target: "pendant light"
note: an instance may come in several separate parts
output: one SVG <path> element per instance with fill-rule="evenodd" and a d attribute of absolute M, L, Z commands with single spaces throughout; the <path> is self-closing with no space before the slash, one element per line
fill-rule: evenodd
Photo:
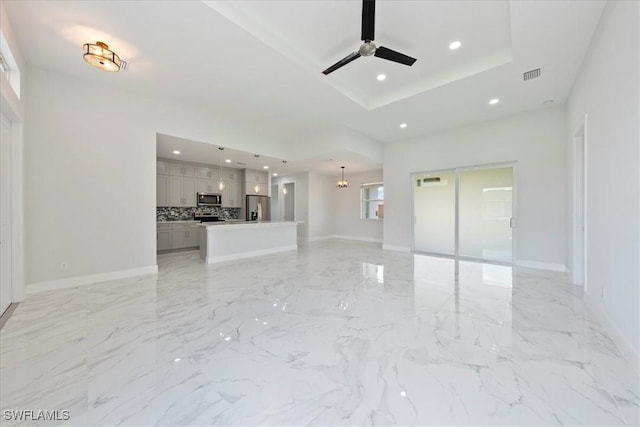
<path fill-rule="evenodd" d="M 340 180 L 336 183 L 336 187 L 340 189 L 344 188 L 348 188 L 350 187 L 350 183 L 344 178 L 344 172 L 345 166 L 341 166 L 342 172 L 342 179 Z"/>
<path fill-rule="evenodd" d="M 83 57 L 86 62 L 95 67 L 104 71 L 117 72 L 126 69 L 127 63 L 126 61 L 121 60 L 119 56 L 109 48 L 108 44 L 98 41 L 95 44 L 91 43 L 87 43 L 83 45 L 83 50 L 84 52 Z"/>
<path fill-rule="evenodd" d="M 218 186 L 220 191 L 224 190 L 225 186 L 225 182 L 223 180 L 221 176 L 222 164 L 222 156 L 220 156 L 219 159 L 219 181 Z M 224 147 L 218 147 L 219 150 L 222 151 L 224 150 Z"/>
<path fill-rule="evenodd" d="M 255 175 L 256 184 L 254 188 L 255 193 L 259 193 L 260 191 L 260 187 L 258 181 L 259 181 L 258 174 L 258 159 L 260 156 L 256 154 L 256 155 L 253 156 L 256 158 L 256 162 Z"/>

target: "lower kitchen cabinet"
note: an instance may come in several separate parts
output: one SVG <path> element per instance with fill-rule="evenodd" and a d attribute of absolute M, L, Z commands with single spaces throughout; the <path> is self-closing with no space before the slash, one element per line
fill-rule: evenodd
<path fill-rule="evenodd" d="M 157 233 L 157 250 L 159 251 L 168 250 L 172 249 L 171 244 L 171 231 L 164 231 L 158 230 Z"/>
<path fill-rule="evenodd" d="M 178 223 L 173 224 L 167 223 L 157 224 L 157 250 L 161 251 L 191 248 L 199 248 L 199 227 L 198 223 Z"/>

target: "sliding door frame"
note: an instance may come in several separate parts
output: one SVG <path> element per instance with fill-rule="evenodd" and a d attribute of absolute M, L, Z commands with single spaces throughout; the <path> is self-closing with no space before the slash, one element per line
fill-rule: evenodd
<path fill-rule="evenodd" d="M 412 194 L 412 252 L 416 253 L 463 260 L 478 261 L 501 265 L 514 265 L 517 259 L 517 180 L 517 161 L 484 164 L 424 171 L 410 172 L 409 179 L 411 184 Z M 460 224 L 459 209 L 460 173 L 470 171 L 494 169 L 500 168 L 512 168 L 512 235 L 511 248 L 512 258 L 511 262 L 487 259 L 480 257 L 460 256 L 460 235 L 459 228 Z M 454 173 L 455 177 L 455 202 L 454 255 L 430 252 L 418 251 L 415 246 L 416 219 L 415 204 L 415 197 L 414 176 L 422 174 L 441 174 L 443 173 Z"/>

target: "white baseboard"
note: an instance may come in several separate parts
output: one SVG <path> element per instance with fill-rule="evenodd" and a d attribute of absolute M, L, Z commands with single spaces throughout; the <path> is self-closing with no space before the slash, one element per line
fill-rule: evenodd
<path fill-rule="evenodd" d="M 640 355 L 637 350 L 635 350 L 627 338 L 622 334 L 618 328 L 609 317 L 604 310 L 592 296 L 585 291 L 584 296 L 585 302 L 605 329 L 608 334 L 613 340 L 625 359 L 630 362 L 629 364 L 633 366 L 636 370 L 635 374 L 638 375 L 640 360 Z"/>
<path fill-rule="evenodd" d="M 382 243 L 382 239 L 371 238 L 367 237 L 356 236 L 342 235 L 334 235 L 336 236 L 332 236 L 337 239 L 352 240 L 365 242 L 376 243 Z"/>
<path fill-rule="evenodd" d="M 56 280 L 32 283 L 27 285 L 27 294 L 31 294 L 45 291 L 61 289 L 114 280 L 138 276 L 158 274 L 158 265 L 144 267 L 101 273 L 91 275 L 79 276 Z"/>
<path fill-rule="evenodd" d="M 207 264 L 211 264 L 216 263 L 241 259 L 270 254 L 289 251 L 296 251 L 298 248 L 296 243 L 295 245 L 291 245 L 248 252 L 244 252 L 226 255 L 217 256 L 211 257 L 207 256 L 205 260 Z"/>
<path fill-rule="evenodd" d="M 324 236 L 319 236 L 311 237 L 307 238 L 306 242 L 312 242 L 336 238 L 336 236 L 334 235 L 326 235 Z"/>
<path fill-rule="evenodd" d="M 567 272 L 566 266 L 562 264 L 541 262 L 536 261 L 524 260 L 516 260 L 514 264 L 517 266 L 536 269 L 555 271 L 562 272 Z"/>
<path fill-rule="evenodd" d="M 410 247 L 398 246 L 383 244 L 383 250 L 397 251 L 400 252 L 411 252 L 411 248 Z"/>

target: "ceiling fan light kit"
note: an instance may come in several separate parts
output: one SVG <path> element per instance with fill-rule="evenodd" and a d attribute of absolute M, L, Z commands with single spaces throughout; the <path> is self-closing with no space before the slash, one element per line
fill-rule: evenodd
<path fill-rule="evenodd" d="M 375 30 L 375 0 L 363 0 L 361 38 L 364 43 L 360 47 L 357 51 L 350 54 L 322 72 L 327 75 L 362 56 L 367 57 L 372 55 L 383 59 L 399 63 L 404 65 L 411 66 L 415 63 L 417 59 L 411 57 L 383 46 L 377 46 L 373 43 Z"/>

